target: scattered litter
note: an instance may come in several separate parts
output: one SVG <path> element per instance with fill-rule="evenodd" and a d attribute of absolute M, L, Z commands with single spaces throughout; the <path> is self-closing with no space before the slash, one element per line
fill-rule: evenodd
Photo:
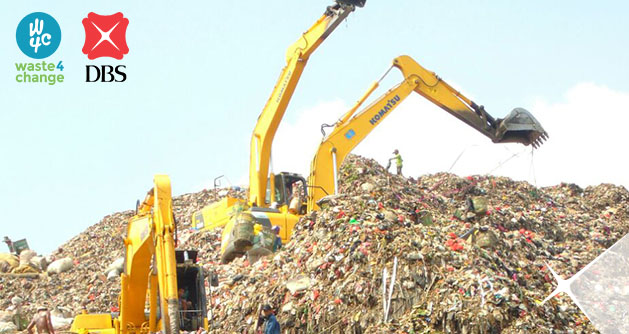
<path fill-rule="evenodd" d="M 253 262 L 243 256 L 226 265 L 220 265 L 220 231 L 193 230 L 190 225 L 190 214 L 226 195 L 244 198 L 245 192 L 239 189 L 208 190 L 175 198 L 173 208 L 177 220 L 179 247 L 199 248 L 199 259 L 206 271 L 218 273 L 218 287 L 207 289 L 211 328 L 224 333 L 253 333 L 259 305 L 273 305 L 283 330 L 289 333 L 568 333 L 597 332 L 569 298 L 555 298 L 542 306 L 540 302 L 554 289 L 555 282 L 544 265 L 547 261 L 561 275 L 568 278 L 629 232 L 629 192 L 623 187 L 606 184 L 582 189 L 572 183 L 543 188 L 501 177 L 487 176 L 461 177 L 446 173 L 427 175 L 415 179 L 389 174 L 376 161 L 349 155 L 339 173 L 340 194 L 322 199 L 322 210 L 304 216 L 296 226 L 292 239 L 276 253 Z M 134 212 L 128 211 L 108 216 L 62 246 L 50 256 L 48 270 L 32 278 L 0 274 L 0 310 L 9 309 L 11 298 L 18 296 L 25 301 L 24 311 L 31 314 L 36 303 L 49 302 L 51 307 L 64 307 L 74 316 L 84 307 L 91 313 L 116 311 L 120 287 L 119 266 L 113 266 L 115 260 L 122 257 L 126 221 Z M 0 271 L 7 273 L 18 267 L 19 260 L 0 253 Z M 64 271 L 54 263 L 62 258 Z M 387 306 L 385 323 L 382 306 Z"/>

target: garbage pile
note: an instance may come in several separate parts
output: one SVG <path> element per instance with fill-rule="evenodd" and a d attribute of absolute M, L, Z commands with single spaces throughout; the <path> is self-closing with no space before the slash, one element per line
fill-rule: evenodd
<path fill-rule="evenodd" d="M 273 305 L 284 332 L 294 333 L 596 333 L 595 329 L 567 296 L 558 297 L 543 305 L 539 303 L 557 286 L 545 263 L 549 264 L 564 278 L 568 278 L 629 232 L 629 193 L 625 188 L 606 184 L 582 189 L 572 183 L 543 188 L 501 177 L 485 176 L 461 177 L 443 172 L 414 179 L 390 174 L 374 160 L 349 155 L 340 170 L 340 195 L 327 197 L 320 201 L 321 210 L 303 217 L 296 226 L 292 240 L 278 252 L 253 263 L 242 257 L 227 265 L 219 265 L 220 231 L 195 231 L 190 229 L 190 217 L 193 212 L 227 195 L 244 198 L 244 192 L 240 189 L 207 191 L 175 197 L 174 206 L 180 248 L 196 248 L 206 272 L 217 272 L 220 286 L 207 288 L 210 325 L 220 333 L 253 333 L 262 304 Z M 0 276 L 0 311 L 10 308 L 10 298 L 18 297 L 24 300 L 24 309 L 32 314 L 35 303 L 47 303 L 52 308 L 63 308 L 74 314 L 84 308 L 91 312 L 116 312 L 126 221 L 134 211 L 126 211 L 108 216 L 59 248 L 50 258 L 50 262 L 64 260 L 56 272 L 42 272 L 37 278 Z"/>
<path fill-rule="evenodd" d="M 280 252 L 252 264 L 243 257 L 228 265 L 218 265 L 219 236 L 217 232 L 197 233 L 188 242 L 202 249 L 207 270 L 217 270 L 221 284 L 210 295 L 214 327 L 225 333 L 252 333 L 262 304 L 273 304 L 283 329 L 291 333 L 559 333 L 597 332 L 568 296 L 556 298 L 541 306 L 540 302 L 557 286 L 545 264 L 548 263 L 567 279 L 629 231 L 629 192 L 622 187 L 603 185 L 582 189 L 571 183 L 540 189 L 524 182 L 515 182 L 507 178 L 487 176 L 460 177 L 445 173 L 423 176 L 416 180 L 389 174 L 376 161 L 350 156 L 341 169 L 341 195 L 324 199 L 321 204 L 323 209 L 303 218 L 296 227 L 292 240 Z"/>
<path fill-rule="evenodd" d="M 19 256 L 8 253 L 0 253 L 0 273 L 19 274 L 36 274 L 40 273 L 48 268 L 48 259 L 42 256 L 37 255 L 35 251 L 29 249 L 20 252 Z"/>
<path fill-rule="evenodd" d="M 46 306 L 50 310 L 56 310 L 70 319 L 84 307 L 91 311 L 109 312 L 111 305 L 117 304 L 117 300 L 120 289 L 119 278 L 109 281 L 103 271 L 114 259 L 122 255 L 122 237 L 125 233 L 124 228 L 124 222 L 132 215 L 132 211 L 122 212 L 105 217 L 101 222 L 92 226 L 57 249 L 47 258 L 51 263 L 47 266 L 45 271 L 39 272 L 34 275 L 20 275 L 0 276 L 0 310 L 11 310 L 10 302 L 12 298 L 18 298 L 23 301 L 20 312 L 16 309 L 12 311 L 13 315 L 20 313 L 23 318 L 28 319 L 35 313 L 38 306 Z M 60 321 L 62 325 L 54 327 L 61 329 L 69 327 L 69 321 Z"/>
<path fill-rule="evenodd" d="M 29 319 L 35 312 L 37 306 L 47 306 L 52 312 L 53 318 L 72 318 L 84 308 L 89 312 L 100 313 L 114 312 L 118 310 L 118 297 L 120 290 L 120 274 L 123 264 L 123 239 L 126 234 L 127 220 L 135 214 L 132 210 L 107 215 L 99 222 L 65 243 L 47 257 L 38 256 L 32 251 L 22 251 L 19 258 L 9 254 L 0 254 L 0 320 L 14 318 L 15 314 L 20 312 L 24 319 Z M 206 190 L 192 194 L 186 194 L 173 198 L 175 216 L 178 222 L 180 239 L 193 234 L 189 229 L 191 213 L 227 194 L 243 197 L 244 193 L 240 190 Z M 20 299 L 21 311 L 17 312 L 15 305 L 10 302 L 15 298 Z M 55 328 L 69 328 L 69 322 L 60 320 Z"/>

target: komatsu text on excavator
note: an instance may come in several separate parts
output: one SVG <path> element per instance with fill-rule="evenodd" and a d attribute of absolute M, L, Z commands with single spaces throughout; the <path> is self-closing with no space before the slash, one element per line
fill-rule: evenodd
<path fill-rule="evenodd" d="M 154 187 L 150 190 L 142 203 L 138 202 L 135 215 L 128 220 L 127 234 L 124 240 L 125 256 L 124 271 L 121 275 L 121 290 L 119 298 L 119 314 L 80 314 L 74 320 L 70 331 L 80 333 L 90 333 L 133 334 L 161 332 L 171 334 L 177 334 L 181 330 L 194 331 L 200 328 L 208 328 L 204 274 L 202 266 L 196 263 L 197 250 L 175 250 L 175 222 L 172 209 L 171 186 L 169 177 L 165 175 L 156 175 L 154 179 Z"/>

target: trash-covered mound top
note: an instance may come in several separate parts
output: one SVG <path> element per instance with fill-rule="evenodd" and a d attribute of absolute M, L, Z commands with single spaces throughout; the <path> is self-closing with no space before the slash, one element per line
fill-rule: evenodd
<path fill-rule="evenodd" d="M 294 333 L 501 333 L 558 333 L 568 328 L 596 332 L 568 296 L 556 298 L 542 306 L 540 302 L 557 286 L 545 263 L 549 263 L 564 279 L 571 276 L 629 231 L 628 210 L 629 193 L 622 187 L 607 185 L 582 189 L 575 185 L 565 184 L 541 189 L 524 182 L 516 182 L 504 177 L 482 176 L 460 177 L 445 173 L 423 176 L 416 180 L 389 174 L 374 160 L 350 156 L 341 167 L 341 195 L 321 200 L 322 209 L 303 218 L 298 224 L 292 239 L 279 253 L 251 265 L 243 258 L 229 265 L 207 264 L 206 269 L 218 271 L 222 285 L 213 293 L 213 325 L 222 332 L 239 333 L 254 326 L 260 306 L 269 302 L 274 308 L 283 330 L 289 329 Z M 203 240 L 205 247 L 218 247 L 214 233 L 201 233 L 193 239 Z"/>

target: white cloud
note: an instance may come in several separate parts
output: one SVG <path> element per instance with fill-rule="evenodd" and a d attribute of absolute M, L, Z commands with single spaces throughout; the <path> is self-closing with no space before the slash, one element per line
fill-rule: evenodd
<path fill-rule="evenodd" d="M 546 184 L 558 183 L 560 179 L 583 185 L 599 184 L 603 182 L 619 184 L 629 187 L 629 177 L 627 173 L 626 143 L 628 142 L 626 135 L 629 118 L 629 92 L 618 92 L 605 87 L 583 82 L 568 91 L 560 103 L 550 104 L 542 100 L 535 103 L 532 109 L 540 115 L 538 119 L 542 122 L 551 135 L 550 139 L 539 152 L 540 171 L 543 167 L 544 174 L 540 173 L 540 180 Z"/>
<path fill-rule="evenodd" d="M 297 111 L 299 115 L 296 121 L 292 123 L 285 120 L 281 123 L 275 136 L 272 154 L 273 164 L 273 169 L 275 173 L 283 171 L 300 173 L 306 177 L 309 171 L 311 161 L 316 150 L 323 137 L 321 130 L 321 124 L 332 124 L 338 120 L 345 111 L 349 109 L 349 106 L 341 100 L 321 103 L 311 108 Z M 329 133 L 332 128 L 330 128 L 326 131 Z"/>
<path fill-rule="evenodd" d="M 377 160 L 384 165 L 394 149 L 398 148 L 404 159 L 404 175 L 416 177 L 423 174 L 448 171 L 457 158 L 461 155 L 451 171 L 460 175 L 483 174 L 503 175 L 518 180 L 525 180 L 540 186 L 553 185 L 562 182 L 572 182 L 584 186 L 606 182 L 629 186 L 629 177 L 626 172 L 625 159 L 626 148 L 621 145 L 629 141 L 622 135 L 629 119 L 629 92 L 619 92 L 593 84 L 583 83 L 569 90 L 558 103 L 550 103 L 540 99 L 527 108 L 542 124 L 550 135 L 550 139 L 532 156 L 530 148 L 519 144 L 495 144 L 478 132 L 416 94 L 412 95 L 361 143 L 353 152 Z M 273 155 L 275 171 L 292 171 L 307 175 L 311 159 L 321 138 L 320 127 L 321 123 L 334 123 L 349 107 L 347 103 L 338 100 L 319 104 L 313 108 L 298 111 L 299 116 L 294 123 L 283 121 L 275 138 Z"/>

